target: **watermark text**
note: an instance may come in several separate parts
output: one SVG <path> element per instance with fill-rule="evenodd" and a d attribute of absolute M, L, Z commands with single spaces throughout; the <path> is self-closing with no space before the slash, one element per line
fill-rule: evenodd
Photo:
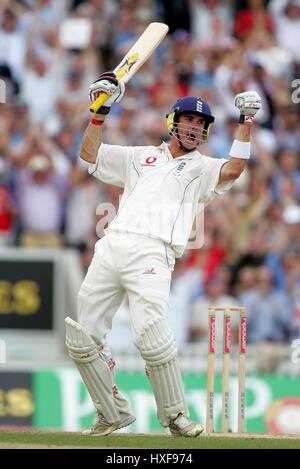
<path fill-rule="evenodd" d="M 110 203 L 102 203 L 97 206 L 96 210 L 96 214 L 99 218 L 96 227 L 96 233 L 99 238 L 104 237 L 105 230 L 112 221 L 116 218 L 116 228 L 125 233 L 139 233 L 146 237 L 162 239 L 171 244 L 177 246 L 183 246 L 187 242 L 186 249 L 198 249 L 202 247 L 204 243 L 204 204 L 199 204 L 185 203 L 179 206 L 175 203 L 147 203 L 142 202 L 132 204 L 123 209 L 121 203 L 118 215 L 114 205 Z"/>
<path fill-rule="evenodd" d="M 291 99 L 294 104 L 298 104 L 300 101 L 300 79 L 294 79 L 291 85 L 294 90 L 292 93 L 291 98 Z"/>

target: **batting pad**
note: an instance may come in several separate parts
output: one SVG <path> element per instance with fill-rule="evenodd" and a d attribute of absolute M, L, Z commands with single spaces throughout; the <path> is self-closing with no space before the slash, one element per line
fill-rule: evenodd
<path fill-rule="evenodd" d="M 66 329 L 66 344 L 70 357 L 75 363 L 87 388 L 96 408 L 97 408 L 109 423 L 114 423 L 120 420 L 119 413 L 114 403 L 112 374 L 106 362 L 100 357 L 97 345 L 80 324 L 68 317 L 65 319 Z"/>
<path fill-rule="evenodd" d="M 146 362 L 146 366 L 157 404 L 159 422 L 164 426 L 168 426 L 171 419 L 175 418 L 181 411 L 188 415 L 188 411 L 185 402 L 183 388 L 177 355 L 177 347 L 173 336 L 169 329 L 165 319 L 159 319 L 148 322 L 142 330 L 139 342 L 139 348 L 142 356 Z"/>

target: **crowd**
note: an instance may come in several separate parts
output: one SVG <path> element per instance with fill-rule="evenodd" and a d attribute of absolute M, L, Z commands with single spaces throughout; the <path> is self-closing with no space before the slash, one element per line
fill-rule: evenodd
<path fill-rule="evenodd" d="M 300 0 L 249 0 L 245 1 L 185 0 L 171 2 L 164 0 L 1 0 L 0 5 L 0 77 L 5 86 L 0 88 L 0 245 L 73 247 L 81 253 L 83 272 L 89 264 L 97 236 L 95 226 L 104 215 L 99 204 L 110 202 L 117 207 L 120 189 L 102 184 L 88 175 L 86 166 L 79 158 L 79 147 L 85 127 L 89 119 L 87 89 L 100 72 L 113 69 L 134 41 L 151 21 L 165 21 L 170 27 L 170 33 L 159 48 L 127 86 L 125 97 L 119 105 L 114 106 L 104 126 L 104 140 L 108 143 L 131 145 L 159 144 L 168 139 L 165 116 L 176 99 L 187 94 L 200 95 L 209 102 L 216 118 L 208 143 L 200 147 L 202 153 L 218 158 L 227 157 L 236 128 L 237 114 L 233 104 L 235 94 L 249 89 L 256 90 L 262 98 L 263 107 L 257 117 L 253 132 L 252 155 L 248 168 L 229 193 L 214 200 L 205 211 L 204 246 L 200 249 L 189 250 L 177 265 L 173 278 L 170 316 L 179 342 L 207 340 L 207 305 L 241 304 L 247 307 L 249 318 L 249 342 L 281 345 L 300 335 L 300 91 Z"/>

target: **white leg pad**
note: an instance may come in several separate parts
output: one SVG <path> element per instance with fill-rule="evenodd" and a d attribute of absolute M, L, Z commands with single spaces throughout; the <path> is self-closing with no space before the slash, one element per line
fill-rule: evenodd
<path fill-rule="evenodd" d="M 66 344 L 70 357 L 75 363 L 87 388 L 97 410 L 103 414 L 108 423 L 117 423 L 120 419 L 119 413 L 115 405 L 113 393 L 113 382 L 111 370 L 105 360 L 101 358 L 98 347 L 92 338 L 87 334 L 82 326 L 68 317 L 65 319 L 66 329 Z"/>
<path fill-rule="evenodd" d="M 180 370 L 177 355 L 177 347 L 174 339 L 165 320 L 160 319 L 148 322 L 142 331 L 138 343 L 139 350 L 146 363 L 146 366 L 157 404 L 158 412 L 158 417 L 162 426 L 168 426 L 171 419 L 174 419 L 181 411 L 188 415 L 188 411 L 185 402 Z"/>

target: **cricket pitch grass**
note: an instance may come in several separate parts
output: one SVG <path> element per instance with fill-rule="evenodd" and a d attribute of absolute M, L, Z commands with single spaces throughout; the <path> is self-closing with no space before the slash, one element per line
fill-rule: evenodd
<path fill-rule="evenodd" d="M 196 438 L 185 438 L 181 437 L 177 438 L 163 434 L 150 434 L 116 433 L 105 437 L 93 436 L 84 436 L 79 433 L 61 432 L 47 432 L 28 430 L 16 431 L 18 430 L 0 430 L 0 449 L 43 448 L 48 449 L 80 448 L 109 449 L 218 449 L 300 449 L 300 435 L 284 435 L 242 434 L 225 434 L 203 435 Z"/>

